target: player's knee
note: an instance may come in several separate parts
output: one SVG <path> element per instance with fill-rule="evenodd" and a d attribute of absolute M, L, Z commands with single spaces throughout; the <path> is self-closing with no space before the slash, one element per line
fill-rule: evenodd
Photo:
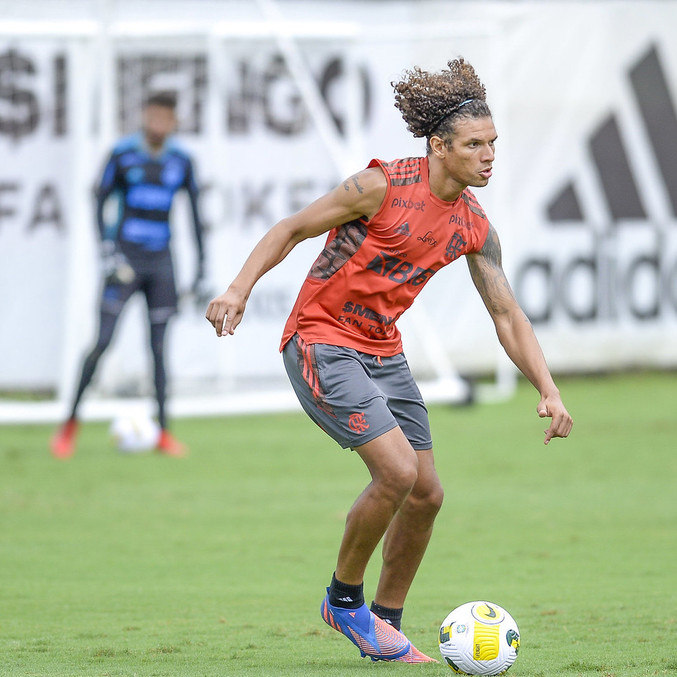
<path fill-rule="evenodd" d="M 390 469 L 390 471 L 380 480 L 381 491 L 385 494 L 395 503 L 399 505 L 405 500 L 412 490 L 418 478 L 418 471 L 416 459 L 405 459 Z"/>
<path fill-rule="evenodd" d="M 437 477 L 435 480 L 428 483 L 423 486 L 417 487 L 411 492 L 408 499 L 411 507 L 418 513 L 423 516 L 433 519 L 438 513 L 442 506 L 444 498 L 444 490 Z"/>
<path fill-rule="evenodd" d="M 442 506 L 444 498 L 444 489 L 439 483 L 435 486 L 430 488 L 430 490 L 423 496 L 423 509 L 428 513 L 434 517 L 440 510 Z"/>

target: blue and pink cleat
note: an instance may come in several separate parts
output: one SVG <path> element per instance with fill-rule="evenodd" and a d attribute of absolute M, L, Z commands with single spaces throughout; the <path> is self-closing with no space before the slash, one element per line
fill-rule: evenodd
<path fill-rule="evenodd" d="M 345 635 L 360 651 L 362 657 L 369 656 L 372 661 L 398 661 L 410 663 L 437 662 L 416 649 L 403 634 L 371 612 L 366 604 L 356 609 L 350 609 L 338 607 L 331 605 L 327 594 L 321 606 L 321 614 L 323 619 L 329 626 Z"/>

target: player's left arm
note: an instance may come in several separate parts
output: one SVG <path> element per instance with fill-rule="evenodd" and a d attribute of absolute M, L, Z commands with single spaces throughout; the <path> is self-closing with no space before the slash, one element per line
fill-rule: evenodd
<path fill-rule="evenodd" d="M 518 303 L 503 271 L 500 242 L 494 227 L 490 226 L 486 241 L 479 253 L 466 255 L 472 279 L 495 325 L 499 340 L 509 357 L 540 393 L 541 397 L 537 410 L 539 417 L 552 417 L 551 425 L 545 432 L 545 445 L 554 437 L 566 437 L 570 433 L 573 422 L 563 403 L 559 392 L 550 373 L 543 354 L 530 322 Z"/>
<path fill-rule="evenodd" d="M 195 278 L 193 286 L 194 289 L 198 288 L 202 283 L 204 276 L 204 250 L 203 227 L 199 204 L 199 189 L 196 178 L 194 166 L 192 160 L 188 157 L 187 162 L 185 186 L 190 202 L 195 239 L 197 251 L 197 264 Z"/>

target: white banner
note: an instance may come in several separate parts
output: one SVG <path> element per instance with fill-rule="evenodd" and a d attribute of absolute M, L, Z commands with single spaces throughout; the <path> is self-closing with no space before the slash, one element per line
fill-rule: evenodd
<path fill-rule="evenodd" d="M 210 37 L 206 21 L 204 38 L 112 39 L 112 76 L 101 81 L 114 88 L 112 126 L 107 130 L 97 107 L 91 132 L 99 140 L 88 180 L 93 186 L 111 138 L 136 129 L 140 102 L 154 87 L 177 89 L 183 141 L 194 154 L 203 192 L 208 274 L 215 293 L 222 291 L 265 231 L 281 218 L 299 209 L 376 156 L 387 159 L 425 153 L 425 142 L 411 138 L 393 104 L 391 82 L 413 64 L 437 70 L 459 54 L 469 59 L 485 82 L 499 135 L 493 183 L 476 194 L 502 238 L 505 268 L 554 369 L 572 371 L 677 364 L 677 233 L 677 48 L 673 40 L 677 3 L 649 2 L 452 3 L 418 2 L 415 11 L 398 2 L 360 3 L 359 30 L 347 37 L 298 39 L 295 44 L 320 93 L 346 156 L 338 157 L 327 146 L 274 39 Z M 0 42 L 0 146 L 6 160 L 0 170 L 0 314 L 2 318 L 0 388 L 57 386 L 66 304 L 66 256 L 70 226 L 69 159 L 74 143 L 68 100 L 70 63 L 60 41 L 33 38 Z M 170 370 L 175 391 L 225 390 L 239 383 L 283 378 L 277 346 L 284 323 L 307 270 L 323 245 L 323 238 L 303 244 L 257 285 L 237 336 L 217 341 L 199 309 L 186 300 L 170 332 Z M 423 312 L 401 318 L 407 353 L 418 372 L 429 369 L 421 335 L 430 334 L 462 372 L 485 371 L 495 367 L 497 342 L 490 322 L 461 262 L 436 274 L 417 301 Z M 144 309 L 139 299 L 123 317 L 115 341 L 101 364 L 97 387 L 104 392 L 150 391 Z M 173 244 L 181 289 L 192 279 L 195 251 L 185 200 L 177 200 Z M 94 338 L 98 281 L 94 276 L 77 299 L 84 318 L 79 349 L 82 353 Z M 331 3 L 322 16 L 329 21 L 343 18 L 342 3 Z"/>
<path fill-rule="evenodd" d="M 676 3 L 580 4 L 573 13 L 566 6 L 550 6 L 547 11 L 530 13 L 510 42 L 521 45 L 518 67 L 510 81 L 511 221 L 514 252 L 513 281 L 519 299 L 529 313 L 554 368 L 578 370 L 677 364 L 677 346 L 674 340 L 677 316 L 677 55 L 672 34 L 677 20 Z"/>
<path fill-rule="evenodd" d="M 65 42 L 53 40 L 0 40 L 0 221 L 0 387 L 49 388 L 55 386 L 63 345 L 67 256 L 66 239 L 69 229 L 71 175 L 69 169 L 72 138 L 67 107 L 67 59 Z"/>

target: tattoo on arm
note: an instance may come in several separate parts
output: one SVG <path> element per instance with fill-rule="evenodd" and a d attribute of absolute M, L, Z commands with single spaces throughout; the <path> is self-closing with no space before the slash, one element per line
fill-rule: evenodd
<path fill-rule="evenodd" d="M 514 295 L 503 271 L 500 242 L 494 227 L 490 226 L 486 241 L 479 254 L 468 256 L 468 263 L 473 281 L 490 313 L 494 315 L 505 313 L 516 303 Z"/>
<path fill-rule="evenodd" d="M 499 269 L 502 267 L 502 258 L 500 242 L 497 234 L 494 228 L 490 225 L 486 240 L 480 253 L 492 267 Z"/>
<path fill-rule="evenodd" d="M 360 184 L 356 175 L 353 176 L 343 182 L 343 187 L 346 192 L 350 191 L 350 186 L 349 181 L 353 181 L 352 182 L 360 195 L 364 192 L 364 188 Z"/>

